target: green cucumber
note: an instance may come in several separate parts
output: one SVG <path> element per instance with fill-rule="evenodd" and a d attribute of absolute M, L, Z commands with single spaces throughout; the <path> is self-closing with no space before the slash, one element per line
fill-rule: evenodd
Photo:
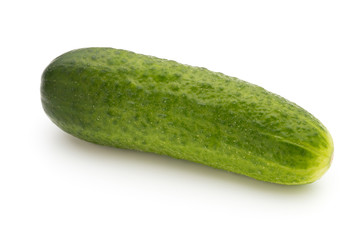
<path fill-rule="evenodd" d="M 180 159 L 184 159 L 269 182 L 290 185 L 308 184 L 318 179 L 329 169 L 334 148 L 332 139 L 328 131 L 314 116 L 295 104 L 260 87 L 241 80 L 202 68 L 185 65 L 172 61 L 111 48 L 87 48 L 70 51 L 60 56 L 50 63 L 42 75 L 41 96 L 43 107 L 46 113 L 55 124 L 67 133 L 87 141 L 103 145 L 156 153 Z"/>

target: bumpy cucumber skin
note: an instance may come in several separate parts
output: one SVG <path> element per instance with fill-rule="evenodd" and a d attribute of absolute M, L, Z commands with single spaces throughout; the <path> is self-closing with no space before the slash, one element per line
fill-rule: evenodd
<path fill-rule="evenodd" d="M 308 112 L 291 102 L 260 87 L 247 82 L 202 68 L 185 65 L 172 61 L 134 53 L 129 51 L 109 48 L 87 48 L 70 51 L 56 58 L 45 70 L 42 76 L 41 91 L 43 108 L 52 121 L 66 132 L 87 141 L 99 144 L 156 153 L 187 160 L 251 177 L 259 180 L 288 185 L 310 184 L 320 178 L 329 168 L 334 147 L 332 139 L 326 128 Z"/>

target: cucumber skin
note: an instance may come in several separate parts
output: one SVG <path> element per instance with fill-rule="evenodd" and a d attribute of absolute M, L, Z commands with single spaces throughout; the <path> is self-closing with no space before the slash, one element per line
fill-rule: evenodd
<path fill-rule="evenodd" d="M 185 65 L 172 61 L 134 53 L 129 51 L 109 48 L 85 48 L 71 51 L 60 56 L 50 63 L 43 73 L 41 85 L 41 97 L 44 110 L 53 122 L 64 131 L 81 139 L 98 144 L 161 154 L 180 159 L 184 159 L 269 182 L 288 185 L 296 185 L 314 182 L 324 174 L 330 165 L 334 147 L 332 139 L 326 128 L 312 115 L 297 105 L 260 87 L 247 82 L 202 68 Z"/>

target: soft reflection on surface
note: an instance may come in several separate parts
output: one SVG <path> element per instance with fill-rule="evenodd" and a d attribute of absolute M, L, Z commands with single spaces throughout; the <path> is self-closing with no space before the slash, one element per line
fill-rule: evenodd
<path fill-rule="evenodd" d="M 306 195 L 307 196 L 317 191 L 317 183 L 305 185 L 293 186 L 287 186 L 259 181 L 245 176 L 227 172 L 222 170 L 212 168 L 204 165 L 160 155 L 131 150 L 114 148 L 95 144 L 84 141 L 65 133 L 59 134 L 58 131 L 55 138 L 56 144 L 60 144 L 60 147 L 67 151 L 73 151 L 79 155 L 78 160 L 85 161 L 98 161 L 98 163 L 115 165 L 120 168 L 131 165 L 132 168 L 146 169 L 149 171 L 164 172 L 168 172 L 170 176 L 178 174 L 190 177 L 202 178 L 203 181 L 208 181 L 210 186 L 213 183 L 215 188 L 220 185 L 222 186 L 226 185 L 234 189 L 246 189 L 252 191 L 258 191 L 266 194 L 292 198 Z"/>

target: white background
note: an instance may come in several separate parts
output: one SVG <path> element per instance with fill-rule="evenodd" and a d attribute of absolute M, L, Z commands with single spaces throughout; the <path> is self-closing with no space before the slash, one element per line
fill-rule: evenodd
<path fill-rule="evenodd" d="M 78 239 L 326 239 L 360 239 L 359 227 L 360 145 L 359 117 L 360 43 L 360 1 L 354 1 L 184 1 L 36 1 L 3 1 L 0 5 L 1 124 L 0 179 L 0 239 Z M 189 162 L 156 155 L 94 145 L 77 139 L 63 132 L 50 121 L 43 111 L 40 100 L 40 75 L 52 59 L 69 50 L 93 46 L 120 48 L 203 67 L 252 82 L 296 102 L 320 119 L 332 134 L 335 144 L 335 155 L 331 169 L 318 182 L 304 186 L 283 186 L 267 183 Z"/>

